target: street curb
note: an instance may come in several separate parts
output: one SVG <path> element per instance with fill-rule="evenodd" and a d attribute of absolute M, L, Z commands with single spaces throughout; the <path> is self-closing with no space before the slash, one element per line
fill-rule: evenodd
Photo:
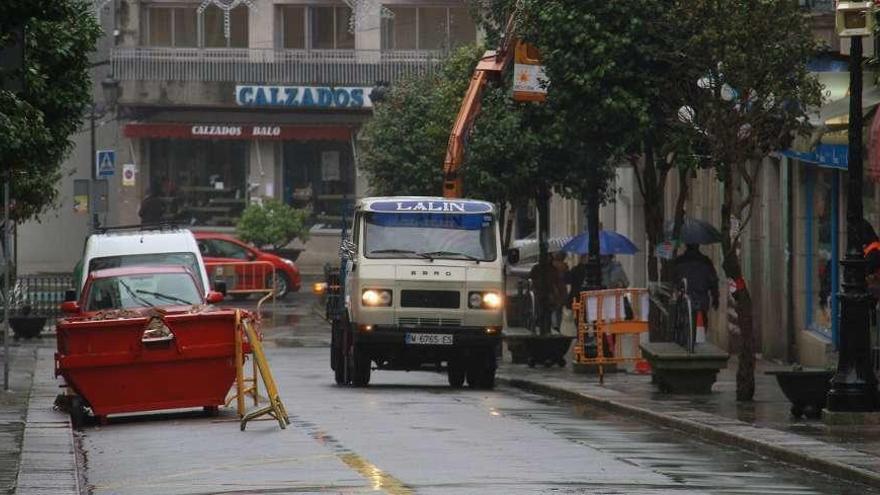
<path fill-rule="evenodd" d="M 723 429 L 639 407 L 554 386 L 516 378 L 499 377 L 498 382 L 512 387 L 568 401 L 590 405 L 695 435 L 701 439 L 726 446 L 733 446 L 740 449 L 848 481 L 858 482 L 876 488 L 880 488 L 880 474 L 846 464 L 791 450 L 773 443 L 758 440 L 730 432 Z"/>

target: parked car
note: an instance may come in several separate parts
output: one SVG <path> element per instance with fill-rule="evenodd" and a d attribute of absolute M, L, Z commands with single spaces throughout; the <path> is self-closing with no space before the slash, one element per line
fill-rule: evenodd
<path fill-rule="evenodd" d="M 84 247 L 83 256 L 75 271 L 75 280 L 77 295 L 81 292 L 91 272 L 104 269 L 133 266 L 170 266 L 181 265 L 187 267 L 196 277 L 197 284 L 203 295 L 212 288 L 200 254 L 199 248 L 193 235 L 189 230 L 173 228 L 154 228 L 126 227 L 124 228 L 110 228 L 89 236 Z"/>
<path fill-rule="evenodd" d="M 101 311 L 128 310 L 136 311 L 161 308 L 166 312 L 176 310 L 185 311 L 194 305 L 219 303 L 223 300 L 223 294 L 210 290 L 206 295 L 202 292 L 196 277 L 186 266 L 130 266 L 97 270 L 89 273 L 79 299 L 75 301 L 67 301 L 62 304 L 62 311 L 69 316 L 87 316 Z"/>
<path fill-rule="evenodd" d="M 262 251 L 230 235 L 211 232 L 195 232 L 194 234 L 205 263 L 230 263 L 246 261 L 261 261 L 271 263 L 274 269 L 277 298 L 284 298 L 288 293 L 299 291 L 301 284 L 301 278 L 299 270 L 293 261 Z M 243 279 L 247 279 L 253 271 L 242 266 L 236 269 L 237 275 Z M 235 287 L 229 285 L 228 289 L 234 294 Z M 256 284 L 249 282 L 249 286 L 262 286 L 263 284 Z M 271 280 L 266 280 L 265 284 L 271 284 Z"/>

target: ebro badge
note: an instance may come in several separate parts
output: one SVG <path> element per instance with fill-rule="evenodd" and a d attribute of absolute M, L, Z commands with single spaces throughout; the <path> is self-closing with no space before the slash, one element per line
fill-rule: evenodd
<path fill-rule="evenodd" d="M 492 206 L 486 203 L 465 201 L 421 200 L 405 200 L 403 201 L 381 201 L 375 202 L 369 205 L 369 209 L 376 212 L 415 213 L 487 213 L 491 212 Z"/>

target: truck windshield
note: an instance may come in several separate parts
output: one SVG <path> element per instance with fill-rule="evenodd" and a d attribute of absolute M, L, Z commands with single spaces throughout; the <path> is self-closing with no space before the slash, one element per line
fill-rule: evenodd
<path fill-rule="evenodd" d="M 130 266 L 149 266 L 162 265 L 183 266 L 189 269 L 192 273 L 197 274 L 201 273 L 201 268 L 194 254 L 186 252 L 180 252 L 176 253 L 157 253 L 145 254 L 123 255 L 94 258 L 90 261 L 88 269 L 90 273 L 97 270 Z M 204 292 L 202 285 L 201 277 L 195 276 L 200 289 Z"/>
<path fill-rule="evenodd" d="M 365 256 L 369 258 L 389 258 L 416 257 L 438 259 L 467 259 L 479 261 L 494 261 L 497 257 L 495 220 L 492 214 L 404 213 L 391 213 L 369 212 L 364 215 Z"/>

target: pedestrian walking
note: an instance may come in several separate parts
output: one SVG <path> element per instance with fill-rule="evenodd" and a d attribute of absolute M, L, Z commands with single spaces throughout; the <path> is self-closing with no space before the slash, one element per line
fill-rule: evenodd
<path fill-rule="evenodd" d="M 529 271 L 529 277 L 532 282 L 532 287 L 537 305 L 537 320 L 541 335 L 548 335 L 551 325 L 551 315 L 553 310 L 564 303 L 566 293 L 560 292 L 559 275 L 557 269 L 548 255 L 542 253 L 537 264 Z"/>
<path fill-rule="evenodd" d="M 691 301 L 693 328 L 696 328 L 697 314 L 701 315 L 705 326 L 710 306 L 714 309 L 718 309 L 719 299 L 719 282 L 717 273 L 711 260 L 700 251 L 698 244 L 687 244 L 685 252 L 674 259 L 672 265 L 674 280 L 677 283 L 685 281 L 688 295 Z"/>
<path fill-rule="evenodd" d="M 569 268 L 565 259 L 566 255 L 564 252 L 560 251 L 553 254 L 552 259 L 552 263 L 557 273 L 556 286 L 556 293 L 564 296 L 569 293 L 567 284 L 569 277 Z M 551 312 L 551 324 L 553 331 L 560 333 L 563 315 L 564 302 L 564 298 L 558 298 Z"/>
<path fill-rule="evenodd" d="M 157 184 L 153 184 L 146 192 L 146 194 L 142 200 L 140 208 L 138 213 L 141 219 L 141 224 L 153 224 L 158 223 L 163 219 L 164 213 L 164 205 L 162 199 L 158 196 L 160 188 Z"/>
<path fill-rule="evenodd" d="M 573 267 L 569 272 L 568 280 L 570 288 L 568 295 L 567 304 L 570 310 L 575 300 L 576 301 L 579 297 L 580 293 L 583 289 L 586 277 L 588 256 L 586 255 L 580 255 L 578 259 L 578 264 Z"/>

